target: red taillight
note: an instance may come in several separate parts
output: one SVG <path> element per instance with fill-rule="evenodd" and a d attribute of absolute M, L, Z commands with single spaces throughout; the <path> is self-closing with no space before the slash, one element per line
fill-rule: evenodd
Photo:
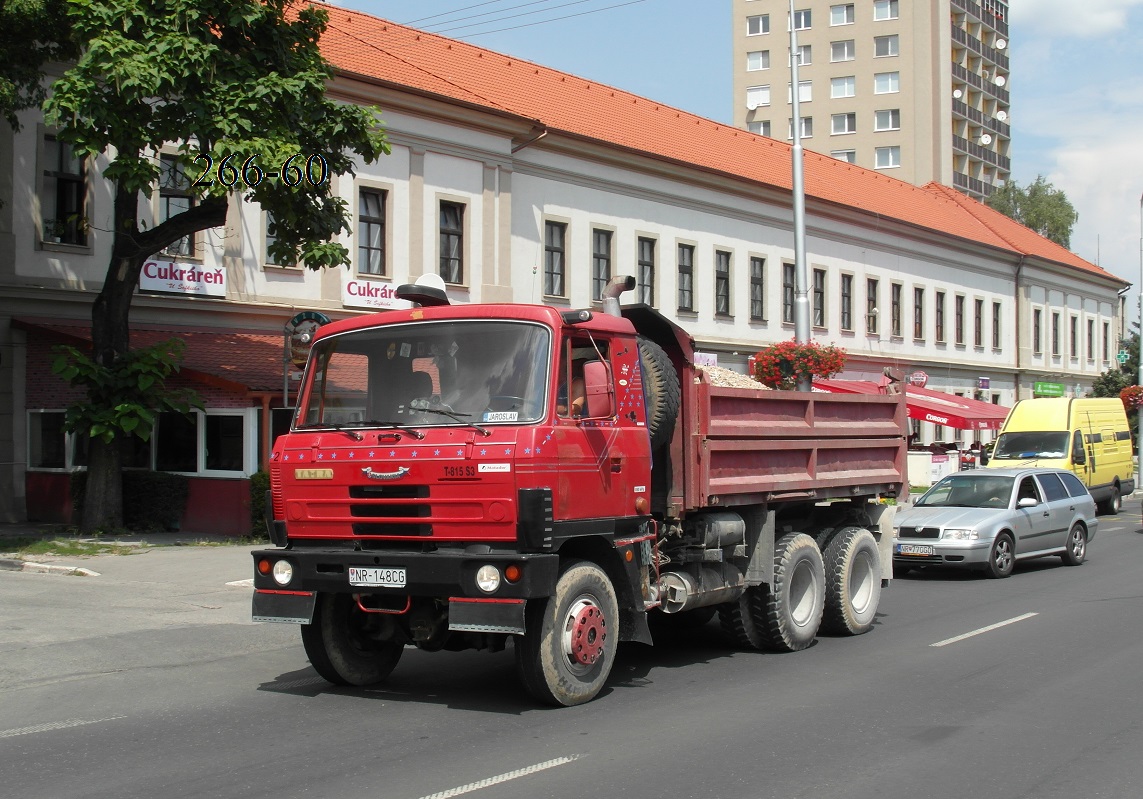
<path fill-rule="evenodd" d="M 507 582 L 512 583 L 518 582 L 522 576 L 522 571 L 520 567 L 514 564 L 513 564 L 506 567 L 504 571 L 504 575 Z"/>

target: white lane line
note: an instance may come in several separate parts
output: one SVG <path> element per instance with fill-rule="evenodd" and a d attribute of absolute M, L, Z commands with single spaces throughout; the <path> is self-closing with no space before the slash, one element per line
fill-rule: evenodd
<path fill-rule="evenodd" d="M 576 754 L 558 758 L 488 778 L 472 783 L 422 797 L 419 799 L 446 799 L 524 776 L 571 762 L 583 755 Z"/>
<path fill-rule="evenodd" d="M 125 718 L 125 716 L 118 716 L 91 720 L 79 719 L 74 719 L 6 730 L 0 730 L 0 738 L 5 738 L 54 730 L 71 728 Z"/>
<path fill-rule="evenodd" d="M 232 587 L 238 587 L 242 588 L 249 587 L 253 587 L 253 578 L 247 578 L 245 579 L 227 582 L 226 585 Z"/>
<path fill-rule="evenodd" d="M 1024 620 L 1039 615 L 1035 612 L 1031 612 L 1006 620 L 951 638 L 931 644 L 930 647 L 942 647 L 954 643 Z"/>

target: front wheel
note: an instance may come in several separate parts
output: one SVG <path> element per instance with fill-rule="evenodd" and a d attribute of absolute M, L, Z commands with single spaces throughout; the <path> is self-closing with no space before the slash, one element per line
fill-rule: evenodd
<path fill-rule="evenodd" d="M 529 600 L 526 612 L 526 634 L 515 639 L 514 647 L 518 673 L 528 692 L 539 701 L 558 706 L 572 706 L 588 702 L 596 696 L 604 686 L 615 660 L 619 633 L 618 604 L 612 584 L 604 571 L 592 563 L 581 561 L 567 564 L 559 578 L 553 598 Z"/>
<path fill-rule="evenodd" d="M 300 626 L 305 651 L 311 663 L 320 676 L 332 683 L 340 685 L 365 686 L 380 682 L 390 674 L 397 664 L 403 652 L 403 644 L 390 640 L 381 640 L 381 622 L 376 615 L 363 612 L 350 594 L 318 594 L 313 623 Z"/>
<path fill-rule="evenodd" d="M 1012 573 L 1014 566 L 1014 544 L 1011 535 L 1005 532 L 997 535 L 991 548 L 988 561 L 985 568 L 986 573 L 989 577 L 998 579 L 1007 577 Z"/>
<path fill-rule="evenodd" d="M 1064 564 L 1068 566 L 1079 566 L 1085 559 L 1087 538 L 1085 529 L 1081 524 L 1075 523 L 1069 531 L 1065 550 L 1061 556 Z"/>

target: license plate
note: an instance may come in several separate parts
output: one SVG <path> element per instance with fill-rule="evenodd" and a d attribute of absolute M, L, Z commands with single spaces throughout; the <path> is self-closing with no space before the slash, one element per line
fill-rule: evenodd
<path fill-rule="evenodd" d="M 928 545 L 920 545 L 898 544 L 898 554 L 905 555 L 931 555 L 935 554 L 934 546 Z"/>
<path fill-rule="evenodd" d="M 385 587 L 392 588 L 402 588 L 406 586 L 406 569 L 402 567 L 349 567 L 349 584 L 355 586 Z"/>

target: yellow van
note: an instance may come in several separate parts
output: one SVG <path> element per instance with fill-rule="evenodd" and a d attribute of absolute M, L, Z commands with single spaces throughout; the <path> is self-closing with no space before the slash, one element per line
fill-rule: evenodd
<path fill-rule="evenodd" d="M 1002 468 L 1020 466 L 1054 467 L 1072 471 L 1083 481 L 1102 510 L 1107 513 L 1118 513 L 1123 495 L 1130 495 L 1135 489 L 1135 471 L 1130 430 L 1122 402 L 1117 398 L 1036 398 L 1018 401 L 1010 411 L 996 440 L 988 468 Z"/>

